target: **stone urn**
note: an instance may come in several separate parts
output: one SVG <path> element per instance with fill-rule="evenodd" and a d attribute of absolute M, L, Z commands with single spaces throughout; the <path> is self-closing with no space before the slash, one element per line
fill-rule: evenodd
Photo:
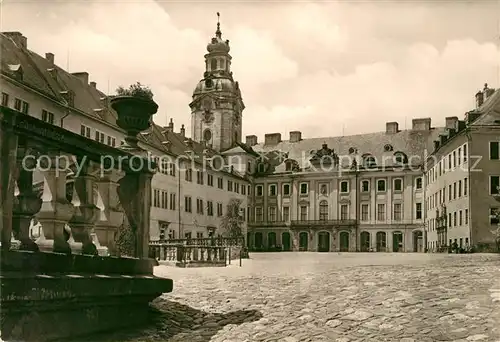
<path fill-rule="evenodd" d="M 158 105 L 151 99 L 134 96 L 117 96 L 110 100 L 111 107 L 116 111 L 118 116 L 117 125 L 126 132 L 125 141 L 123 145 L 119 148 L 127 150 L 141 150 L 138 145 L 138 140 L 137 136 L 140 132 L 148 129 L 151 125 L 151 119 L 158 109 Z"/>

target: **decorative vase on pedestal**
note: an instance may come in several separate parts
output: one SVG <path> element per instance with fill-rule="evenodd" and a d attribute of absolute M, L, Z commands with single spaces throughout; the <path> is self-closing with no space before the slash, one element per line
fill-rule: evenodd
<path fill-rule="evenodd" d="M 130 151 L 143 151 L 138 145 L 138 140 L 137 135 L 142 131 L 149 129 L 151 125 L 151 119 L 158 109 L 158 105 L 151 99 L 141 97 L 127 96 L 118 96 L 111 99 L 111 106 L 116 112 L 118 116 L 117 125 L 126 132 L 125 141 L 119 148 Z"/>

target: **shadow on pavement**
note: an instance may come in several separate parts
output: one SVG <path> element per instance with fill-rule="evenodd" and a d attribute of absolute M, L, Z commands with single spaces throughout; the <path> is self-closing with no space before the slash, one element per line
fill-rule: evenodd
<path fill-rule="evenodd" d="M 72 341 L 119 342 L 181 341 L 208 342 L 220 330 L 225 326 L 231 324 L 238 325 L 243 323 L 256 321 L 262 318 L 262 314 L 256 310 L 241 310 L 228 313 L 210 313 L 195 309 L 189 306 L 165 299 L 160 297 L 153 302 L 151 310 L 147 313 L 149 323 L 145 326 L 94 335 Z"/>

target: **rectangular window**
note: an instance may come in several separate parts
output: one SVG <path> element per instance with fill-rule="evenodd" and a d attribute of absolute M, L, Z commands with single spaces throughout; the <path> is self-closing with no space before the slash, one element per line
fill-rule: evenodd
<path fill-rule="evenodd" d="M 54 124 L 54 114 L 45 110 L 42 110 L 42 121 L 46 122 L 50 124 Z"/>
<path fill-rule="evenodd" d="M 217 184 L 218 182 L 218 187 L 219 189 L 223 189 L 223 179 L 222 177 L 218 177 Z"/>
<path fill-rule="evenodd" d="M 462 150 L 459 146 L 457 156 L 458 160 L 457 165 L 461 165 L 462 155 Z"/>
<path fill-rule="evenodd" d="M 221 203 L 217 203 L 217 216 L 220 217 L 223 215 L 223 204 Z"/>
<path fill-rule="evenodd" d="M 369 192 L 370 184 L 368 180 L 363 180 L 362 183 L 362 187 L 361 191 L 364 192 Z"/>
<path fill-rule="evenodd" d="M 462 180 L 458 181 L 458 197 L 460 198 L 462 195 L 462 181 L 460 181 Z"/>
<path fill-rule="evenodd" d="M 493 160 L 500 160 L 500 142 L 490 142 L 490 159 Z"/>
<path fill-rule="evenodd" d="M 386 181 L 384 180 L 378 180 L 377 183 L 377 191 L 381 192 L 385 192 L 386 190 Z"/>
<path fill-rule="evenodd" d="M 192 198 L 189 196 L 185 196 L 185 212 L 191 213 L 192 211 Z"/>
<path fill-rule="evenodd" d="M 196 235 L 197 239 L 202 239 L 203 237 L 203 232 L 197 232 Z"/>
<path fill-rule="evenodd" d="M 2 100 L 1 105 L 7 107 L 8 107 L 9 101 L 9 95 L 6 93 L 2 92 Z"/>
<path fill-rule="evenodd" d="M 451 201 L 453 197 L 452 196 L 452 187 L 451 183 L 448 187 L 448 195 L 449 201 Z"/>
<path fill-rule="evenodd" d="M 261 222 L 263 221 L 263 217 L 262 208 L 260 207 L 256 207 L 255 210 L 255 221 L 257 222 Z"/>
<path fill-rule="evenodd" d="M 361 220 L 364 221 L 369 221 L 369 205 L 367 204 L 362 204 L 361 207 Z"/>
<path fill-rule="evenodd" d="M 197 184 L 203 185 L 204 183 L 204 177 L 203 177 L 204 175 L 202 171 L 197 171 Z"/>
<path fill-rule="evenodd" d="M 453 199 L 456 199 L 457 197 L 457 184 L 455 181 L 453 184 Z"/>
<path fill-rule="evenodd" d="M 464 162 L 467 162 L 468 157 L 467 150 L 467 144 L 463 145 L 463 158 Z"/>
<path fill-rule="evenodd" d="M 106 139 L 105 139 L 106 137 L 104 133 L 97 130 L 95 132 L 95 140 L 100 143 L 105 144 Z"/>
<path fill-rule="evenodd" d="M 276 222 L 276 207 L 272 206 L 270 207 L 268 207 L 268 220 L 271 222 Z"/>
<path fill-rule="evenodd" d="M 85 137 L 90 139 L 91 135 L 91 131 L 90 127 L 83 125 L 81 125 L 81 130 L 80 134 Z"/>
<path fill-rule="evenodd" d="M 212 216 L 214 215 L 213 208 L 213 202 L 211 201 L 207 201 L 207 214 L 208 216 Z"/>
<path fill-rule="evenodd" d="M 209 174 L 207 176 L 207 182 L 208 186 L 212 186 L 213 188 L 213 175 Z"/>
<path fill-rule="evenodd" d="M 235 182 L 234 185 L 234 191 L 235 193 L 239 193 L 240 185 L 240 184 Z"/>
<path fill-rule="evenodd" d="M 340 208 L 340 214 L 341 212 L 340 219 L 343 220 L 347 220 L 349 218 L 348 211 L 348 205 L 346 204 L 342 204 Z"/>
<path fill-rule="evenodd" d="M 161 194 L 161 208 L 166 209 L 168 208 L 168 195 L 167 191 L 162 191 Z"/>
<path fill-rule="evenodd" d="M 170 203 L 169 201 L 170 206 L 169 209 L 172 210 L 176 210 L 176 194 L 174 193 L 170 193 Z"/>
<path fill-rule="evenodd" d="M 307 211 L 308 207 L 306 206 L 300 206 L 300 220 L 302 221 L 306 221 L 307 219 Z"/>
<path fill-rule="evenodd" d="M 185 180 L 189 182 L 192 182 L 192 169 L 186 169 L 185 172 Z"/>
<path fill-rule="evenodd" d="M 160 190 L 156 189 L 154 189 L 153 192 L 153 207 L 160 207 Z"/>
<path fill-rule="evenodd" d="M 273 184 L 274 185 L 269 185 L 269 196 L 277 196 L 277 186 Z"/>
<path fill-rule="evenodd" d="M 15 98 L 14 107 L 15 110 L 20 111 L 21 111 L 22 103 L 21 99 L 17 98 Z"/>
<path fill-rule="evenodd" d="M 468 210 L 469 209 L 465 209 L 465 213 L 464 215 L 465 221 L 465 225 L 468 225 L 468 220 L 469 222 L 468 213 L 469 215 Z"/>
<path fill-rule="evenodd" d="M 282 212 L 283 221 L 285 222 L 289 222 L 290 218 L 290 208 L 288 206 L 284 206 L 286 207 L 283 207 Z"/>
<path fill-rule="evenodd" d="M 263 196 L 263 186 L 261 185 L 257 185 L 256 188 L 256 196 L 260 197 Z"/>
<path fill-rule="evenodd" d="M 340 192 L 343 193 L 348 193 L 349 191 L 349 185 L 348 181 L 342 181 L 340 184 Z"/>
<path fill-rule="evenodd" d="M 394 221 L 401 221 L 402 219 L 402 204 L 400 203 L 396 203 L 394 204 L 394 208 L 393 217 Z"/>
<path fill-rule="evenodd" d="M 422 203 L 416 203 L 416 218 L 417 220 L 421 220 L 422 218 Z"/>
<path fill-rule="evenodd" d="M 500 194 L 500 176 L 490 176 L 490 195 L 499 194 Z"/>
<path fill-rule="evenodd" d="M 377 204 L 377 221 L 385 221 L 385 204 Z"/>
<path fill-rule="evenodd" d="M 290 194 L 290 184 L 284 184 L 283 187 L 283 195 L 285 196 L 289 196 Z"/>
<path fill-rule="evenodd" d="M 22 103 L 22 113 L 27 114 L 29 113 L 29 103 L 28 103 L 24 101 Z"/>
<path fill-rule="evenodd" d="M 203 215 L 204 213 L 203 200 L 201 199 L 197 199 L 197 205 L 196 203 L 197 209 L 197 214 L 199 214 Z"/>
<path fill-rule="evenodd" d="M 398 192 L 402 191 L 403 187 L 403 183 L 402 179 L 397 178 L 399 179 L 394 179 L 394 191 Z"/>
<path fill-rule="evenodd" d="M 459 212 L 459 226 L 462 226 L 463 224 L 463 213 L 461 209 Z"/>
<path fill-rule="evenodd" d="M 308 193 L 308 184 L 306 183 L 301 183 L 300 186 L 300 194 L 303 195 L 307 195 Z"/>
<path fill-rule="evenodd" d="M 246 195 L 246 191 L 247 187 L 244 185 L 242 185 L 241 188 L 241 193 L 242 195 Z"/>
<path fill-rule="evenodd" d="M 232 192 L 233 190 L 233 182 L 230 180 L 228 180 L 227 183 L 227 191 Z"/>
<path fill-rule="evenodd" d="M 454 212 L 453 215 L 453 221 L 454 219 L 453 223 L 453 226 L 456 227 L 457 225 L 457 212 Z"/>

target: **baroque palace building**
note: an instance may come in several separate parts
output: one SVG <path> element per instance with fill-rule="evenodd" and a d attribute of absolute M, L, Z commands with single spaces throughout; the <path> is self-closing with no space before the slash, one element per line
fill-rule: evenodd
<path fill-rule="evenodd" d="M 467 113 L 464 122 L 455 117 L 447 117 L 445 127 L 433 128 L 430 118 L 414 118 L 411 129 L 400 130 L 397 122 L 386 123 L 386 131 L 348 136 L 304 139 L 300 131 L 290 132 L 289 140 L 283 140 L 280 133 L 266 134 L 263 143 L 254 135 L 250 135 L 242 142 L 243 111 L 245 107 L 239 85 L 232 76 L 229 40 L 223 40 L 219 22 L 215 35 L 208 44 L 203 77 L 195 87 L 191 104 L 191 138 L 187 137 L 183 124 L 177 133 L 172 120 L 166 127 L 154 125 L 140 137 L 141 146 L 160 159 L 159 168 L 153 179 L 153 205 L 151 215 L 151 239 L 197 237 L 221 233 L 219 226 L 229 201 L 235 198 L 241 200 L 240 215 L 246 220 L 243 228 L 248 246 L 255 250 L 422 252 L 440 250 L 456 241 L 459 245 L 484 246 L 494 243 L 493 229 L 498 205 L 493 199 L 500 176 L 499 146 L 500 140 L 500 92 L 487 87 L 476 95 L 477 108 Z M 99 90 L 86 72 L 69 73 L 56 65 L 54 54 L 48 53 L 43 57 L 27 49 L 27 39 L 19 32 L 6 32 L 1 35 L 2 53 L 2 104 L 109 145 L 118 146 L 124 134 L 115 124 L 116 114 L 108 105 L 110 97 Z M 202 160 L 208 160 L 208 168 L 201 170 Z M 189 156 L 178 163 L 172 163 L 180 156 Z"/>

